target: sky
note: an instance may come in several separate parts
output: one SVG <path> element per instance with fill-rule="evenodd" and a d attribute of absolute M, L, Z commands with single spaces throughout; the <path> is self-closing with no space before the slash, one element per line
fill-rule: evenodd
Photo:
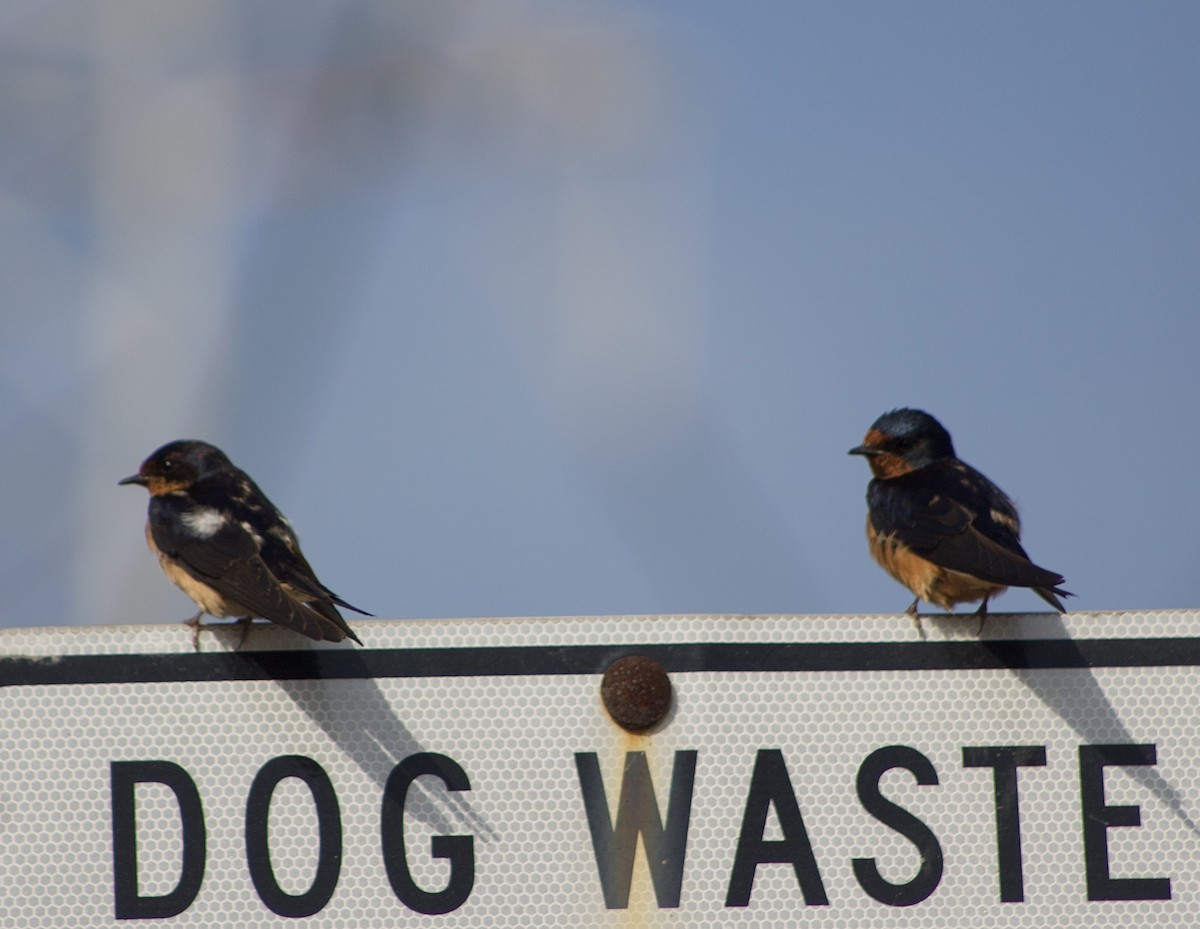
<path fill-rule="evenodd" d="M 1182 2 L 935 3 L 454 0 L 411 2 L 105 0 L 95 3 L 13 0 L 0 11 L 0 534 L 1 626 L 177 622 L 195 612 L 144 548 L 145 492 L 115 484 L 165 441 L 199 437 L 220 446 L 289 516 L 322 580 L 349 601 L 384 618 L 685 613 L 900 613 L 912 597 L 871 562 L 864 539 L 866 463 L 845 454 L 885 410 L 923 407 L 948 427 L 962 456 L 1016 499 L 1033 560 L 1065 575 L 1073 610 L 1200 607 L 1197 348 L 1200 344 L 1200 6 Z M 1040 611 L 1042 601 L 1018 589 L 993 602 L 993 611 Z"/>

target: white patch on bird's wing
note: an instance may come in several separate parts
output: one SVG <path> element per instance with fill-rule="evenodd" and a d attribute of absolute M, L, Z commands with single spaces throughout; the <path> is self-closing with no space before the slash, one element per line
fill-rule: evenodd
<path fill-rule="evenodd" d="M 187 511 L 182 514 L 181 519 L 185 526 L 202 538 L 208 538 L 214 535 L 226 525 L 227 517 L 216 509 L 210 508 L 202 508 L 194 510 Z"/>
<path fill-rule="evenodd" d="M 1015 534 L 1019 534 L 1020 530 L 1020 526 L 1019 521 L 1011 514 L 992 508 L 990 511 L 990 515 L 993 521 L 1003 526 Z"/>
<path fill-rule="evenodd" d="M 261 548 L 263 541 L 261 534 L 256 531 L 252 524 L 248 521 L 242 521 L 241 525 L 254 539 L 257 545 Z"/>
<path fill-rule="evenodd" d="M 290 525 L 285 520 L 283 525 L 278 525 L 271 527 L 268 531 L 269 534 L 280 542 L 290 551 L 294 553 L 298 550 L 298 544 L 294 533 L 291 529 Z"/>

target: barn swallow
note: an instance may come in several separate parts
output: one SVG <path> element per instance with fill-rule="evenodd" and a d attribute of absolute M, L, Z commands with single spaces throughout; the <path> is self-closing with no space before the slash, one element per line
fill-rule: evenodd
<path fill-rule="evenodd" d="M 239 617 L 247 632 L 253 618 L 264 618 L 316 640 L 340 641 L 348 637 L 362 644 L 335 607 L 371 615 L 341 599 L 320 582 L 304 556 L 291 525 L 246 473 L 235 467 L 221 450 L 202 441 L 180 440 L 163 445 L 142 463 L 137 473 L 117 483 L 142 485 L 150 494 L 146 539 L 166 576 L 195 602 L 201 611 L 187 623 L 194 627 L 197 648 L 201 617 L 206 613 L 218 618 Z"/>
<path fill-rule="evenodd" d="M 866 456 L 874 477 L 867 487 L 868 516 L 866 530 L 872 557 L 893 577 L 917 596 L 907 610 L 921 630 L 916 607 L 921 599 L 951 611 L 957 603 L 982 600 L 976 614 L 985 618 L 989 599 L 1011 586 L 1030 588 L 1060 613 L 1066 612 L 1059 598 L 1072 595 L 1059 587 L 1065 578 L 1032 562 L 1019 542 L 1020 523 L 1014 502 L 984 475 L 956 457 L 949 433 L 934 417 L 917 409 L 899 409 L 883 414 L 870 428 L 862 444 L 849 450 L 849 454 Z"/>

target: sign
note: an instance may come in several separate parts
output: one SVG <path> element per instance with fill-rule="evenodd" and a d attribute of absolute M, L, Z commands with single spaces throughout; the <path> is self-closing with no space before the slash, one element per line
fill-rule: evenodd
<path fill-rule="evenodd" d="M 55 628 L 0 631 L 0 926 L 96 927 L 147 919 L 159 925 L 381 927 L 912 926 L 1200 926 L 1200 612 L 1179 612 L 992 616 L 978 639 L 975 618 L 925 618 L 926 642 L 903 616 L 653 617 L 357 622 L 365 646 L 316 644 L 274 627 L 256 627 L 240 651 L 236 629 L 204 633 L 198 654 L 184 626 Z M 666 720 L 644 735 L 625 732 L 600 702 L 600 676 L 617 658 L 646 655 L 667 670 L 675 699 Z"/>

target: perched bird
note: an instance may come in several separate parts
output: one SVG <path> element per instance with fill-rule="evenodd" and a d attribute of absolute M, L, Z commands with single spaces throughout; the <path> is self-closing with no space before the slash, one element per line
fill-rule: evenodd
<path fill-rule="evenodd" d="M 201 617 L 206 613 L 218 618 L 239 617 L 248 630 L 252 618 L 264 618 L 317 640 L 340 641 L 348 637 L 362 644 L 336 609 L 336 605 L 369 616 L 322 585 L 302 553 L 291 525 L 245 472 L 241 471 L 217 448 L 201 441 L 181 440 L 162 446 L 141 464 L 138 472 L 117 483 L 142 485 L 151 493 L 145 536 L 165 575 L 191 598 L 201 611 L 187 623 L 194 626 L 197 646 Z"/>
<path fill-rule="evenodd" d="M 989 599 L 1012 585 L 1031 589 L 1059 612 L 1066 612 L 1059 598 L 1072 595 L 1059 587 L 1065 578 L 1032 562 L 1019 542 L 1020 523 L 1014 502 L 984 475 L 956 457 L 949 433 L 933 416 L 917 409 L 897 409 L 880 416 L 868 431 L 863 442 L 848 453 L 867 457 L 873 476 L 867 491 L 867 535 L 872 556 L 893 577 L 917 596 L 907 611 L 915 620 L 920 599 L 951 611 L 958 603 L 982 600 L 976 614 L 985 617 Z"/>

